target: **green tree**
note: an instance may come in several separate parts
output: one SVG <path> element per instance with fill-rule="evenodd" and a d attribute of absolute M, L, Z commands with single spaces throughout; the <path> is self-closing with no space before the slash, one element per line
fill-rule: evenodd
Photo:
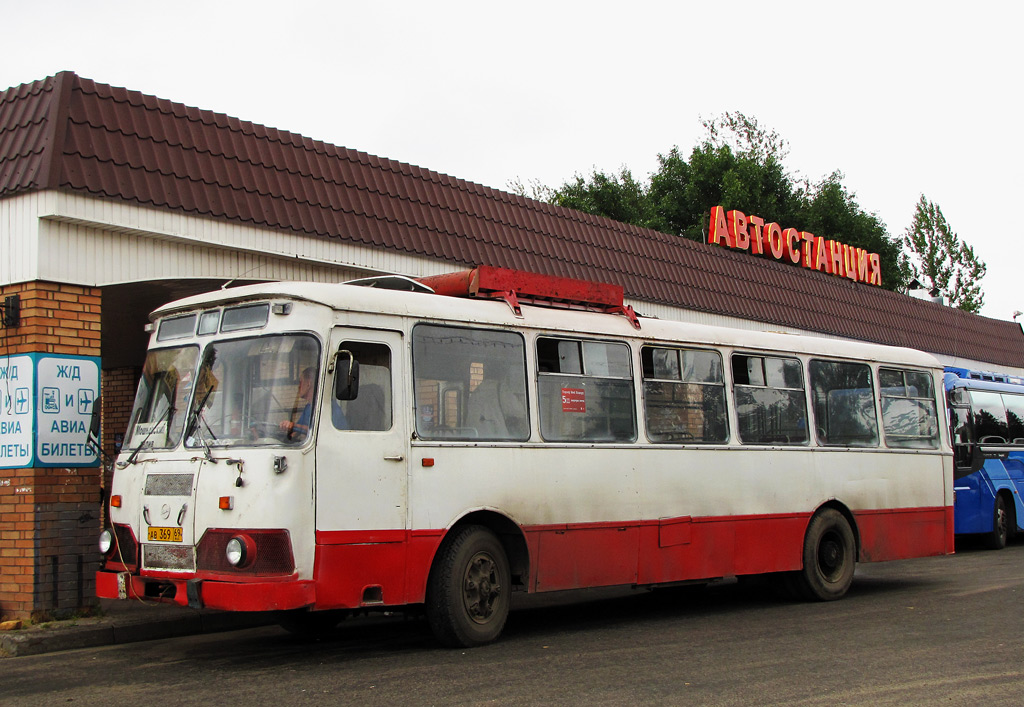
<path fill-rule="evenodd" d="M 985 299 L 979 283 L 986 273 L 987 267 L 967 244 L 952 230 L 938 205 L 930 201 L 922 194 L 916 206 L 912 221 L 905 233 L 904 243 L 908 252 L 906 260 L 913 275 L 935 296 L 944 296 L 950 305 L 969 312 L 979 313 Z"/>
<path fill-rule="evenodd" d="M 625 166 L 615 175 L 594 170 L 589 180 L 579 175 L 556 189 L 534 188 L 535 194 L 546 190 L 549 202 L 699 241 L 704 241 L 711 209 L 715 206 L 739 210 L 772 221 L 879 253 L 882 264 L 883 288 L 902 289 L 909 279 L 909 270 L 901 256 L 901 242 L 889 235 L 883 223 L 874 214 L 864 211 L 842 183 L 843 175 L 838 170 L 814 185 L 789 173 L 784 166 L 789 146 L 777 133 L 760 125 L 756 119 L 735 111 L 701 121 L 708 134 L 686 159 L 678 147 L 658 156 L 658 167 L 646 185 L 636 180 Z"/>
<path fill-rule="evenodd" d="M 531 199 L 553 203 L 554 190 L 544 184 L 538 179 L 531 179 L 525 184 L 519 176 L 506 182 L 506 188 L 509 192 Z"/>
<path fill-rule="evenodd" d="M 651 176 L 650 203 L 654 211 L 651 220 L 654 228 L 698 241 L 704 241 L 710 208 L 719 205 L 761 215 L 773 221 L 788 222 L 795 214 L 797 203 L 792 177 L 785 171 L 783 163 L 788 151 L 787 143 L 776 133 L 760 126 L 755 119 L 738 112 L 731 112 L 701 121 L 707 133 L 701 144 L 692 149 L 687 163 L 676 146 L 666 155 L 659 155 L 659 170 Z"/>
<path fill-rule="evenodd" d="M 762 127 L 755 118 L 738 111 L 734 111 L 700 121 L 707 132 L 706 143 L 718 147 L 729 147 L 735 154 L 748 156 L 760 162 L 774 160 L 780 164 L 784 162 L 789 152 L 788 143 L 775 131 Z"/>
<path fill-rule="evenodd" d="M 647 188 L 635 180 L 630 171 L 623 166 L 618 174 L 607 174 L 595 169 L 588 180 L 578 173 L 573 180 L 552 191 L 551 203 L 620 221 L 650 228 L 651 212 L 647 196 Z"/>
<path fill-rule="evenodd" d="M 865 212 L 842 183 L 843 175 L 837 171 L 815 184 L 809 185 L 801 194 L 802 204 L 796 220 L 802 229 L 827 238 L 833 238 L 880 255 L 882 285 L 888 289 L 903 290 L 910 278 L 910 272 L 902 255 L 902 245 L 899 240 L 890 236 L 884 224 L 875 214 Z"/>

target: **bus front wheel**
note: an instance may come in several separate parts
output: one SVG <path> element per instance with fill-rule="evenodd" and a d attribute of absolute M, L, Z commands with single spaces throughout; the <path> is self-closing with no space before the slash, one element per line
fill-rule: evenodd
<path fill-rule="evenodd" d="M 845 516 L 836 509 L 826 508 L 814 516 L 808 526 L 803 546 L 803 568 L 792 576 L 792 587 L 797 597 L 811 601 L 830 601 L 839 599 L 845 595 L 852 583 L 856 558 L 856 548 L 854 534 Z"/>
<path fill-rule="evenodd" d="M 989 548 L 998 550 L 1005 548 L 1010 535 L 1010 520 L 1006 505 L 1005 498 L 1001 495 L 996 496 L 993 519 L 993 529 L 988 537 L 988 543 Z"/>
<path fill-rule="evenodd" d="M 509 612 L 511 588 L 509 563 L 503 547 L 497 537 L 484 526 L 475 525 L 462 528 L 446 539 L 438 553 L 428 581 L 426 601 L 426 613 L 432 631 L 441 644 L 451 647 L 471 647 L 491 642 L 500 635 Z"/>

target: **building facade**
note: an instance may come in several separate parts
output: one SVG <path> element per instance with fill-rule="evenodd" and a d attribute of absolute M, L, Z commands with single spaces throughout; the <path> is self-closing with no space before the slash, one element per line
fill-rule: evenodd
<path fill-rule="evenodd" d="M 927 350 L 949 365 L 1024 373 L 1024 335 L 1016 324 L 984 318 L 877 288 L 561 208 L 416 167 L 64 73 L 0 92 L 0 298 L 6 315 L 0 334 L 0 368 L 6 372 L 5 405 L 18 403 L 12 373 L 33 373 L 39 407 L 44 367 L 53 360 L 69 374 L 98 368 L 105 451 L 112 456 L 125 429 L 148 338 L 143 329 L 150 311 L 169 300 L 234 284 L 271 280 L 337 282 L 372 274 L 434 275 L 484 264 L 622 285 L 628 301 L 640 314 L 678 320 L 864 340 Z M 105 486 L 100 468 L 18 455 L 25 429 L 0 422 L 0 487 L 0 614 L 11 617 L 59 615 L 90 604 Z M 70 406 L 74 392 L 61 392 Z"/>

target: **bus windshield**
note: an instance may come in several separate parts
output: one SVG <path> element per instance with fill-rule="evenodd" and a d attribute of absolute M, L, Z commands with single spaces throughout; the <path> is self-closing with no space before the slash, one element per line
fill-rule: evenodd
<path fill-rule="evenodd" d="M 130 420 L 126 448 L 136 450 L 144 448 L 165 449 L 175 447 L 180 440 L 185 418 L 185 407 L 192 388 L 193 379 L 199 348 L 193 345 L 149 351 L 145 361 Z"/>
<path fill-rule="evenodd" d="M 316 383 L 319 379 L 320 344 L 315 337 L 304 334 L 290 334 L 212 342 L 203 351 L 185 433 L 185 444 L 189 448 L 282 445 L 302 445 L 309 437 L 315 404 Z"/>

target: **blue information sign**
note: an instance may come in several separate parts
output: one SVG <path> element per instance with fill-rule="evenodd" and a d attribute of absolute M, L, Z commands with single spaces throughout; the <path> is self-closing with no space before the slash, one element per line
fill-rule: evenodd
<path fill-rule="evenodd" d="M 99 462 L 96 451 L 87 441 L 93 406 L 99 395 L 100 371 L 100 358 L 33 353 L 0 358 L 0 468 L 45 467 L 49 466 L 76 467 L 96 466 Z"/>

